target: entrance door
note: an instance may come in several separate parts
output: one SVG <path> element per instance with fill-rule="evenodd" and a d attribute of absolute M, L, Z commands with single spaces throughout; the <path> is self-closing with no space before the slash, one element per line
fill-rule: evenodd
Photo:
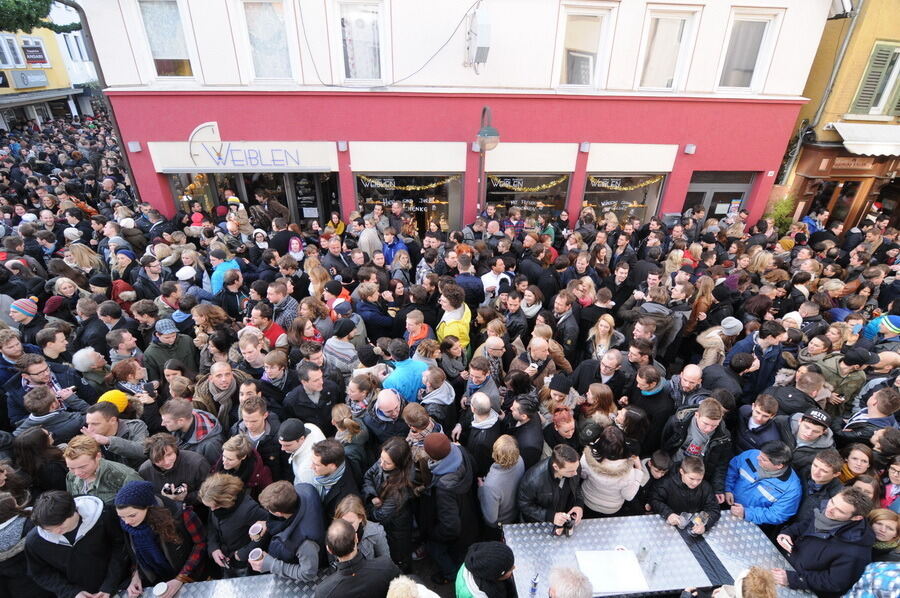
<path fill-rule="evenodd" d="M 690 186 L 686 194 L 682 212 L 704 208 L 707 217 L 719 219 L 724 218 L 729 212 L 738 210 L 743 207 L 752 187 L 754 172 L 695 172 L 692 177 Z"/>

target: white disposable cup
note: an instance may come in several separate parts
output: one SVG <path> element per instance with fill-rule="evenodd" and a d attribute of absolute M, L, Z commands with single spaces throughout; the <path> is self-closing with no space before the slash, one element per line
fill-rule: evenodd
<path fill-rule="evenodd" d="M 152 592 L 154 596 L 162 596 L 167 592 L 168 588 L 167 583 L 161 582 L 154 586 Z"/>
<path fill-rule="evenodd" d="M 263 557 L 263 552 L 261 548 L 255 548 L 249 553 L 248 560 L 254 561 L 259 560 Z"/>
<path fill-rule="evenodd" d="M 261 534 L 263 530 L 262 524 L 257 522 L 250 527 L 248 531 L 250 536 L 257 536 Z"/>

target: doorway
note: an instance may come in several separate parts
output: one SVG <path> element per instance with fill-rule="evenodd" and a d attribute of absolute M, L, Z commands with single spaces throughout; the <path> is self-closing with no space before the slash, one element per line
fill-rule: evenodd
<path fill-rule="evenodd" d="M 682 213 L 703 209 L 708 217 L 720 219 L 743 208 L 752 188 L 755 172 L 737 172 L 699 171 L 692 175 L 691 182 L 685 197 Z"/>

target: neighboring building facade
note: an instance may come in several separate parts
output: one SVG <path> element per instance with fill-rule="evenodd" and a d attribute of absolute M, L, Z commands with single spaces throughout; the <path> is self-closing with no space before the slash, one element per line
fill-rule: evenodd
<path fill-rule="evenodd" d="M 805 131 L 803 144 L 784 176 L 790 191 L 797 199 L 800 213 L 827 209 L 831 212 L 830 220 L 844 220 L 846 230 L 860 222 L 866 215 L 879 210 L 894 217 L 893 226 L 900 227 L 900 119 L 900 8 L 895 0 L 853 0 L 855 15 L 829 20 L 825 28 L 804 94 L 812 100 L 801 109 L 797 126 Z M 836 69 L 832 91 L 827 96 L 825 91 L 832 74 L 832 69 Z M 840 61 L 840 49 L 846 42 L 846 49 Z"/>
<path fill-rule="evenodd" d="M 96 70 L 88 52 L 82 30 L 55 34 L 58 46 L 72 85 L 84 89 L 85 92 L 77 96 L 76 100 L 80 114 L 92 116 L 93 110 L 91 103 L 92 92 L 96 89 L 96 84 L 98 80 Z M 78 13 L 73 7 L 54 2 L 48 16 L 49 20 L 58 25 L 68 25 L 80 22 Z"/>
<path fill-rule="evenodd" d="M 480 211 L 480 152 L 473 146 L 484 106 L 489 106 L 502 141 L 484 154 L 485 202 L 504 208 L 517 205 L 529 212 L 569 210 L 573 217 L 584 204 L 644 218 L 703 205 L 715 216 L 747 206 L 753 221 L 762 214 L 802 99 L 801 94 L 832 0 L 673 0 L 666 2 L 594 0 L 485 0 L 477 6 L 464 2 L 416 2 L 400 0 L 326 0 L 319 2 L 236 0 L 82 0 L 125 144 L 134 142 L 129 157 L 142 198 L 169 213 L 193 199 L 210 206 L 232 192 L 252 204 L 254 191 L 267 188 L 287 202 L 295 218 L 326 218 L 331 211 L 347 214 L 398 198 L 424 222 L 434 220 L 455 229 Z M 486 62 L 473 64 L 489 48 Z"/>
<path fill-rule="evenodd" d="M 0 128 L 9 129 L 12 123 L 23 123 L 33 119 L 39 123 L 49 119 L 78 113 L 74 99 L 81 93 L 80 89 L 72 88 L 65 64 L 53 32 L 45 28 L 37 28 L 28 34 L 21 32 L 0 32 Z"/>

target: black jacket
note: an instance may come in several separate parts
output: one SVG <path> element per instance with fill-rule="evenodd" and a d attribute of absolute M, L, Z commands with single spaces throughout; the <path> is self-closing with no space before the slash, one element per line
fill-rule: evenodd
<path fill-rule="evenodd" d="M 432 526 L 428 533 L 430 539 L 442 543 L 466 546 L 476 537 L 478 527 L 470 523 L 478 520 L 475 502 L 475 494 L 472 490 L 474 483 L 474 467 L 470 456 L 464 448 L 453 445 L 460 453 L 461 459 L 459 466 L 454 470 L 442 475 L 434 475 L 426 503 L 430 508 Z M 445 459 L 452 458 L 452 454 Z"/>
<path fill-rule="evenodd" d="M 28 324 L 21 324 L 17 327 L 20 333 L 22 343 L 36 345 L 36 334 L 48 326 L 48 322 L 45 316 L 41 313 L 37 313 Z M 103 355 L 107 355 L 104 351 Z"/>
<path fill-rule="evenodd" d="M 723 420 L 713 433 L 702 456 L 705 464 L 705 480 L 711 483 L 715 493 L 724 493 L 725 479 L 732 454 L 732 443 L 730 434 L 727 429 Z M 685 408 L 674 414 L 665 425 L 662 438 L 661 448 L 672 455 L 680 451 L 689 434 L 689 427 L 698 408 Z"/>
<path fill-rule="evenodd" d="M 632 389 L 629 399 L 629 405 L 641 408 L 647 413 L 648 427 L 645 437 L 640 439 L 640 453 L 642 457 L 648 457 L 659 448 L 663 430 L 668 420 L 675 412 L 675 406 L 667 387 L 652 395 L 645 395 L 635 385 Z"/>
<path fill-rule="evenodd" d="M 739 454 L 747 450 L 756 449 L 761 449 L 762 445 L 769 441 L 776 440 L 783 441 L 781 429 L 777 425 L 774 417 L 764 424 L 751 430 L 749 424 L 752 414 L 752 405 L 742 405 L 738 411 L 738 423 L 735 433 L 734 439 L 735 454 Z"/>
<path fill-rule="evenodd" d="M 106 334 L 110 331 L 107 325 L 96 316 L 93 316 L 81 322 L 81 323 L 75 331 L 73 341 L 73 349 L 77 351 L 83 348 L 90 347 L 94 348 L 97 352 L 104 356 L 108 356 L 109 352 L 109 347 L 105 341 Z"/>
<path fill-rule="evenodd" d="M 650 495 L 650 503 L 652 510 L 660 515 L 664 519 L 673 514 L 706 512 L 709 517 L 706 527 L 707 531 L 713 527 L 720 517 L 720 508 L 712 488 L 708 482 L 704 481 L 694 489 L 688 488 L 682 481 L 678 466 L 673 466 L 672 470 L 655 484 Z"/>
<path fill-rule="evenodd" d="M 729 391 L 737 400 L 743 392 L 741 379 L 731 368 L 718 364 L 712 364 L 703 368 L 702 377 L 702 387 L 708 390 L 724 389 Z"/>
<path fill-rule="evenodd" d="M 874 534 L 865 518 L 857 521 L 850 521 L 835 530 L 827 532 L 815 532 L 813 517 L 784 528 L 783 532 L 793 539 L 793 550 L 788 558 L 796 571 L 787 571 L 789 588 L 812 591 L 822 598 L 836 598 L 848 591 L 859 578 L 872 557 L 871 550 L 875 540 Z"/>
<path fill-rule="evenodd" d="M 466 410 L 460 417 L 460 424 L 462 428 L 459 441 L 467 450 L 473 459 L 476 477 L 485 477 L 493 462 L 492 454 L 493 444 L 504 432 L 504 422 L 498 418 L 490 428 L 480 429 L 472 426 L 473 418 L 471 410 Z"/>
<path fill-rule="evenodd" d="M 401 573 L 399 569 L 387 555 L 373 559 L 365 559 L 358 552 L 351 560 L 336 563 L 337 571 L 326 578 L 316 587 L 315 598 L 330 598 L 338 595 L 344 598 L 382 598 L 386 596 L 391 581 Z"/>
<path fill-rule="evenodd" d="M 235 564 L 235 552 L 240 556 L 238 564 L 246 563 L 248 554 L 254 546 L 249 538 L 248 530 L 257 521 L 268 521 L 269 513 L 253 500 L 245 491 L 239 496 L 235 505 L 226 509 L 220 508 L 210 512 L 207 531 L 208 547 L 208 553 L 212 554 L 215 550 L 220 550 Z"/>
<path fill-rule="evenodd" d="M 76 508 L 80 516 L 79 531 L 74 544 L 70 544 L 64 537 L 35 528 L 26 537 L 25 547 L 29 576 L 45 589 L 62 598 L 73 598 L 82 590 L 90 593 L 103 592 L 115 596 L 128 575 L 128 559 L 124 547 L 124 540 L 118 517 L 112 506 L 104 507 L 101 500 L 92 496 L 76 497 Z"/>
<path fill-rule="evenodd" d="M 339 502 L 348 495 L 359 495 L 359 490 L 353 475 L 351 467 L 347 466 L 342 476 L 327 492 L 322 499 L 323 504 L 322 509 L 326 521 L 331 521 L 334 517 L 335 510 Z"/>
<path fill-rule="evenodd" d="M 572 387 L 576 389 L 578 393 L 584 395 L 592 383 L 601 383 L 600 360 L 591 359 L 586 360 L 579 364 L 575 368 L 572 374 Z M 611 389 L 613 393 L 613 397 L 617 399 L 628 394 L 633 381 L 619 369 L 606 383 Z"/>
<path fill-rule="evenodd" d="M 297 418 L 306 423 L 315 424 L 327 437 L 334 436 L 335 430 L 331 422 L 331 408 L 342 399 L 340 391 L 335 383 L 326 379 L 317 404 L 313 402 L 308 396 L 302 384 L 288 393 L 284 399 L 283 410 L 285 419 L 290 418 Z"/>
<path fill-rule="evenodd" d="M 552 459 L 545 459 L 526 471 L 519 485 L 517 500 L 522 519 L 526 522 L 551 522 L 556 512 L 567 512 L 576 506 L 583 507 L 584 503 L 580 484 L 581 480 L 578 474 L 570 478 L 565 478 L 562 484 L 552 474 Z"/>
<path fill-rule="evenodd" d="M 803 479 L 804 490 L 803 497 L 797 512 L 791 522 L 803 521 L 812 518 L 814 509 L 819 507 L 843 489 L 843 485 L 838 478 L 834 478 L 828 483 L 813 489 L 811 480 L 807 474 Z"/>
<path fill-rule="evenodd" d="M 803 413 L 810 408 L 814 407 L 819 409 L 819 405 L 809 395 L 793 386 L 771 386 L 762 391 L 775 397 L 779 405 L 778 415 L 792 415 L 796 413 Z"/>
<path fill-rule="evenodd" d="M 540 418 L 536 417 L 522 425 L 516 426 L 512 417 L 506 417 L 510 422 L 511 427 L 506 431 L 516 439 L 526 470 L 527 469 L 534 466 L 540 461 L 543 450 L 544 440 Z"/>
<path fill-rule="evenodd" d="M 202 504 L 197 495 L 202 483 L 210 473 L 211 466 L 204 456 L 196 451 L 180 449 L 178 453 L 175 463 L 171 469 L 167 471 L 162 470 L 152 463 L 149 459 L 142 464 L 138 470 L 139 475 L 145 480 L 152 483 L 156 492 L 161 493 L 162 488 L 165 484 L 170 483 L 177 486 L 183 483 L 188 486 L 188 493 L 184 502 L 195 507 Z"/>
<path fill-rule="evenodd" d="M 266 431 L 256 442 L 254 447 L 261 457 L 264 463 L 271 471 L 273 481 L 283 480 L 288 476 L 293 477 L 292 470 L 282 471 L 282 452 L 278 439 L 278 432 L 280 425 L 279 419 L 275 414 L 270 412 L 266 422 Z M 253 445 L 255 443 L 250 438 L 243 421 L 234 424 L 230 430 L 230 435 L 244 434 Z"/>
<path fill-rule="evenodd" d="M 632 295 L 635 289 L 635 285 L 631 281 L 630 277 L 620 284 L 616 284 L 614 274 L 605 279 L 602 286 L 610 290 L 613 295 L 612 300 L 615 304 L 616 308 L 623 305 Z"/>
<path fill-rule="evenodd" d="M 557 323 L 554 339 L 562 346 L 566 358 L 570 363 L 577 363 L 577 358 L 580 351 L 578 345 L 578 341 L 580 333 L 577 316 L 573 308 L 569 313 L 563 316 Z"/>

